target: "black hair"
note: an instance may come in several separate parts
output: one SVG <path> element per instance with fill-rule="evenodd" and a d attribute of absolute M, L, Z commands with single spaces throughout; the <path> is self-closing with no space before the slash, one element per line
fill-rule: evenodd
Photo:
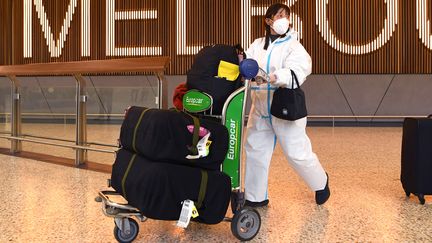
<path fill-rule="evenodd" d="M 268 7 L 267 11 L 266 12 L 264 21 L 265 31 L 265 42 L 264 49 L 267 50 L 270 40 L 270 26 L 266 23 L 266 19 L 268 18 L 271 19 L 278 13 L 280 9 L 284 9 L 288 16 L 290 16 L 290 10 L 288 6 L 284 4 L 280 3 L 275 3 Z M 284 34 L 285 35 L 280 35 L 283 37 L 286 35 Z"/>

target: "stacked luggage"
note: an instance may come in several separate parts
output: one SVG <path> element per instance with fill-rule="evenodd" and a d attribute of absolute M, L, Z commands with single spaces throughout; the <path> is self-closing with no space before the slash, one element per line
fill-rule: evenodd
<path fill-rule="evenodd" d="M 241 86 L 241 76 L 239 70 L 239 54 L 243 53 L 243 48 L 239 45 L 234 46 L 223 44 L 216 44 L 209 46 L 205 46 L 198 52 L 190 69 L 187 73 L 187 79 L 186 83 L 181 83 L 175 90 L 173 99 L 173 103 L 178 109 L 182 109 L 182 95 L 188 90 L 198 90 L 211 96 L 213 100 L 212 115 L 220 115 L 222 112 L 223 106 L 229 95 Z"/>
<path fill-rule="evenodd" d="M 118 152 L 112 170 L 111 185 L 114 189 L 125 197 L 130 205 L 139 209 L 143 215 L 149 218 L 165 220 L 175 220 L 179 219 L 182 207 L 182 202 L 189 199 L 193 201 L 197 209 L 199 216 L 194 219 L 202 223 L 215 224 L 223 220 L 228 207 L 231 193 L 231 178 L 219 170 L 228 148 L 228 133 L 226 127 L 218 123 L 197 118 L 181 111 L 152 109 L 134 106 L 127 110 L 121 129 L 120 138 L 120 144 L 121 148 Z"/>

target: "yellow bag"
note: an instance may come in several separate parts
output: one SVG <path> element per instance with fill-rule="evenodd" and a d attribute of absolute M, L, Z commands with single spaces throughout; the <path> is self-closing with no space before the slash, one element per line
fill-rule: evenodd
<path fill-rule="evenodd" d="M 218 77 L 223 78 L 225 78 L 230 81 L 235 81 L 239 75 L 240 74 L 239 69 L 239 65 L 238 65 L 228 62 L 221 60 L 218 67 Z"/>

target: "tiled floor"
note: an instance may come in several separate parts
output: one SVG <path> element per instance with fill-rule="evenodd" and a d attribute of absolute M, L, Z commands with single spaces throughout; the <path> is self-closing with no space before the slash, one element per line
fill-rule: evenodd
<path fill-rule="evenodd" d="M 416 197 L 406 198 L 399 179 L 400 167 L 401 128 L 323 127 L 309 127 L 308 132 L 316 152 L 330 177 L 331 198 L 323 207 L 315 206 L 314 195 L 293 172 L 286 162 L 279 147 L 276 148 L 271 167 L 269 186 L 270 203 L 268 208 L 259 210 L 262 218 L 262 227 L 254 242 L 432 242 L 432 199 L 427 196 L 425 205 L 420 205 Z M 51 164 L 28 159 L 0 155 L 0 193 L 2 201 L 0 205 L 0 242 L 115 242 L 113 235 L 113 220 L 104 216 L 101 211 L 100 204 L 93 201 L 99 189 L 104 189 L 109 174 Z M 216 225 L 207 225 L 192 223 L 186 231 L 176 227 L 174 222 L 150 220 L 140 224 L 140 231 L 136 242 L 235 242 L 236 238 L 231 234 L 229 223 L 223 222 Z M 100 137 L 116 137 L 106 134 L 117 134 L 114 128 L 95 127 L 91 136 Z M 0 138 L 0 147 L 7 146 L 6 140 Z M 50 151 L 57 148 L 44 147 Z M 112 162 L 111 158 L 105 160 Z"/>

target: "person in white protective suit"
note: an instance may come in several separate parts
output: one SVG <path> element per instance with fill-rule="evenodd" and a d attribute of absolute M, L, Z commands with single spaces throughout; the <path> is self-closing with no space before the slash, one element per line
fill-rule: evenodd
<path fill-rule="evenodd" d="M 328 176 L 321 165 L 316 155 L 312 150 L 311 143 L 306 133 L 307 117 L 292 121 L 279 119 L 269 114 L 274 90 L 278 87 L 291 87 L 292 83 L 291 70 L 296 74 L 300 85 L 304 82 L 307 76 L 311 73 L 312 65 L 310 56 L 298 40 L 297 33 L 289 28 L 289 20 L 290 11 L 289 7 L 283 4 L 278 3 L 270 6 L 267 10 L 265 17 L 266 36 L 255 40 L 246 52 L 246 57 L 255 59 L 259 65 L 269 75 L 270 83 L 252 83 L 251 91 L 252 105 L 247 126 L 247 130 L 245 146 L 246 163 L 245 178 L 245 190 L 246 206 L 256 207 L 265 206 L 269 203 L 268 196 L 268 181 L 269 167 L 276 140 L 280 143 L 284 154 L 296 172 L 300 175 L 315 194 L 316 203 L 320 205 L 326 202 L 330 195 L 328 183 Z"/>

